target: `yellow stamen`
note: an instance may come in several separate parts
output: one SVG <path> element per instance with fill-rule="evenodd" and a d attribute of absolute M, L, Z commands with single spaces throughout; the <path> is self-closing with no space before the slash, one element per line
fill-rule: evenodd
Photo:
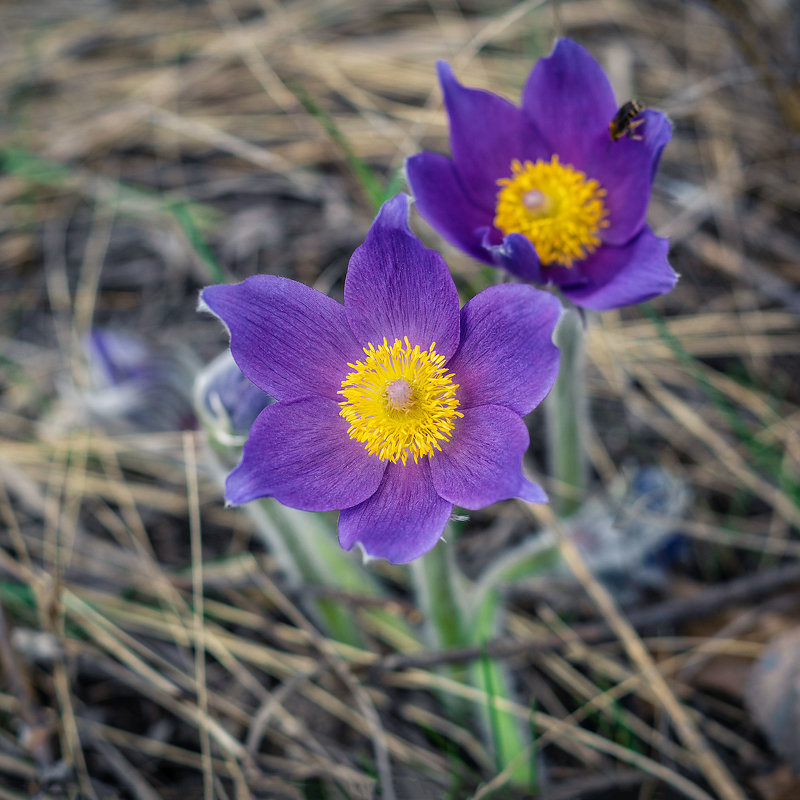
<path fill-rule="evenodd" d="M 343 381 L 339 393 L 346 399 L 340 403 L 340 415 L 350 423 L 348 433 L 351 439 L 364 443 L 367 451 L 383 460 L 406 463 L 409 456 L 416 462 L 420 457 L 429 456 L 441 449 L 440 442 L 450 440 L 455 419 L 464 416 L 456 410 L 460 406 L 454 392 L 458 387 L 444 368 L 445 357 L 435 352 L 435 342 L 425 352 L 417 345 L 412 348 L 406 336 L 403 343 L 397 338 L 390 347 L 385 338 L 377 350 L 371 343 L 364 349 L 365 359 L 349 366 L 352 370 Z"/>
<path fill-rule="evenodd" d="M 554 155 L 549 163 L 539 159 L 536 163 L 514 160 L 511 165 L 512 177 L 498 179 L 499 190 L 494 223 L 505 235 L 514 232 L 524 234 L 533 244 L 543 266 L 572 266 L 574 261 L 583 259 L 600 245 L 599 230 L 608 226 L 607 213 L 603 202 L 606 192 L 597 181 L 570 166 L 559 164 L 558 156 Z"/>

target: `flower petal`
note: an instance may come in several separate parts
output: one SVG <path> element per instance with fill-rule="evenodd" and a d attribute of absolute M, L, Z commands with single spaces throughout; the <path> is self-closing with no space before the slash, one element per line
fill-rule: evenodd
<path fill-rule="evenodd" d="M 243 373 L 258 387 L 279 400 L 289 400 L 316 393 L 338 400 L 337 392 L 347 372 L 347 363 L 358 359 L 362 352 L 348 326 L 344 308 L 334 300 L 298 282 L 277 276 L 256 275 L 236 285 L 216 285 L 205 288 L 201 294 L 201 303 L 221 319 L 230 332 L 232 354 Z"/>
<path fill-rule="evenodd" d="M 367 453 L 363 444 L 349 438 L 347 422 L 340 417 L 338 403 L 322 397 L 309 397 L 287 402 L 280 402 L 266 408 L 252 426 L 240 463 L 226 480 L 226 499 L 233 504 L 241 504 L 257 498 L 272 496 L 287 506 L 310 511 L 325 511 L 353 506 L 363 501 L 377 490 L 385 470 L 385 463 Z"/>
<path fill-rule="evenodd" d="M 642 302 L 669 291 L 674 287 L 678 277 L 667 261 L 668 239 L 656 237 L 646 226 L 639 235 L 623 247 L 603 246 L 580 264 L 580 270 L 588 281 L 585 285 L 572 288 L 562 286 L 562 292 L 577 305 L 594 310 L 605 310 Z"/>
<path fill-rule="evenodd" d="M 456 351 L 459 339 L 459 302 L 456 289 L 446 264 L 439 254 L 426 248 L 412 233 L 408 226 L 408 195 L 401 194 L 386 202 L 378 214 L 364 242 L 351 256 L 344 292 L 347 319 L 356 338 L 364 345 L 371 343 L 378 347 L 385 337 L 390 344 L 407 336 L 411 344 L 426 350 L 435 342 L 437 352 L 448 358 Z"/>
<path fill-rule="evenodd" d="M 491 287 L 476 295 L 461 311 L 461 347 L 446 367 L 459 385 L 458 394 L 461 409 L 490 404 L 502 405 L 521 415 L 527 414 L 543 400 L 552 387 L 558 371 L 560 355 L 552 340 L 553 331 L 561 312 L 561 305 L 554 295 L 524 285 L 504 284 Z"/>
<path fill-rule="evenodd" d="M 424 151 L 406 160 L 406 174 L 418 209 L 423 218 L 444 238 L 476 259 L 492 263 L 492 258 L 481 245 L 480 231 L 491 225 L 494 212 L 493 207 L 487 210 L 479 208 L 466 193 L 452 161 L 444 155 Z"/>
<path fill-rule="evenodd" d="M 464 409 L 464 416 L 458 422 L 449 441 L 430 460 L 431 473 L 435 490 L 443 498 L 466 509 L 475 510 L 496 502 L 518 496 L 536 496 L 535 491 L 538 487 L 527 480 L 522 473 L 522 458 L 529 445 L 528 431 L 520 416 L 506 407 L 493 405 Z"/>
<path fill-rule="evenodd" d="M 359 541 L 368 556 L 386 559 L 393 563 L 406 563 L 428 552 L 439 540 L 452 511 L 452 503 L 444 500 L 434 491 L 427 457 L 416 464 L 410 462 L 405 465 L 389 463 L 380 487 L 373 495 L 359 505 L 341 511 L 339 522 L 339 538 L 341 546 L 348 551 Z"/>
<path fill-rule="evenodd" d="M 529 480 L 523 476 L 523 481 L 520 488 L 517 492 L 516 496 L 529 503 L 534 503 L 539 504 L 548 502 L 549 498 L 541 486 Z"/>
<path fill-rule="evenodd" d="M 614 142 L 606 131 L 596 137 L 586 155 L 586 170 L 592 178 L 597 179 L 606 191 L 604 203 L 608 212 L 609 226 L 600 233 L 605 244 L 620 245 L 625 243 L 638 233 L 644 224 L 654 175 L 663 149 L 671 137 L 671 125 L 663 113 L 648 109 L 642 113 L 643 124 L 636 128 L 636 136 L 642 136 L 641 140 L 633 140 L 625 136 Z"/>
<path fill-rule="evenodd" d="M 568 39 L 558 39 L 551 55 L 538 61 L 529 76 L 522 93 L 522 108 L 527 117 L 538 127 L 551 149 L 559 154 L 562 162 L 581 167 L 586 145 L 602 132 L 608 135 L 608 126 L 616 113 L 617 107 L 612 87 L 600 65 L 583 47 Z"/>
<path fill-rule="evenodd" d="M 257 417 L 266 406 L 273 403 L 274 399 L 255 386 L 242 372 L 234 360 L 229 350 L 224 350 L 197 374 L 194 387 L 195 407 L 199 409 L 206 426 L 210 428 L 212 437 L 221 441 L 231 436 L 240 436 L 247 433 Z"/>
<path fill-rule="evenodd" d="M 450 123 L 450 147 L 456 170 L 466 190 L 478 206 L 494 212 L 498 190 L 497 179 L 511 175 L 511 163 L 513 159 L 534 161 L 539 158 L 549 158 L 550 153 L 535 125 L 512 103 L 497 95 L 486 91 L 464 87 L 456 79 L 449 65 L 443 61 L 438 61 L 437 70 Z"/>
<path fill-rule="evenodd" d="M 494 235 L 501 235 L 497 229 L 485 228 L 483 232 L 482 245 L 486 255 L 483 259 L 496 266 L 504 268 L 509 272 L 524 280 L 539 283 L 543 281 L 543 276 L 540 260 L 532 243 L 525 235 L 518 233 L 511 233 L 505 236 L 500 244 L 495 244 L 491 241 Z"/>

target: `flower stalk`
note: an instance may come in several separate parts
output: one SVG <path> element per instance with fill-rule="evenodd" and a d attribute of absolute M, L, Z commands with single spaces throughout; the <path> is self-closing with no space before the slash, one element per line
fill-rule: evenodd
<path fill-rule="evenodd" d="M 466 639 L 463 612 L 466 603 L 464 580 L 453 559 L 452 548 L 444 542 L 423 557 L 411 563 L 411 572 L 417 601 L 424 616 L 430 644 L 440 649 L 454 648 L 463 644 Z M 446 529 L 445 538 L 451 541 L 454 537 L 454 529 L 451 523 Z"/>
<path fill-rule="evenodd" d="M 469 585 L 454 561 L 452 546 L 444 542 L 423 557 L 411 563 L 411 570 L 416 598 L 425 621 L 425 634 L 429 644 L 439 649 L 446 649 L 486 643 L 498 634 L 502 620 L 499 594 L 490 587 L 478 592 L 478 586 Z M 529 786 L 532 776 L 530 760 L 524 756 L 530 749 L 528 733 L 514 716 L 497 708 L 497 699 L 514 699 L 507 669 L 486 654 L 482 659 L 469 665 L 451 665 L 447 668 L 449 677 L 475 687 L 484 693 L 487 701 L 471 709 L 446 697 L 442 698 L 452 716 L 468 723 L 468 717 L 476 718 L 493 750 L 498 772 L 512 764 L 511 779 L 519 786 Z M 446 528 L 445 539 L 451 542 L 455 539 L 455 529 L 452 523 Z"/>
<path fill-rule="evenodd" d="M 545 401 L 545 406 L 550 475 L 555 479 L 554 500 L 559 516 L 569 516 L 577 510 L 585 498 L 587 483 L 586 437 L 588 430 L 588 410 L 585 383 L 585 370 L 584 323 L 580 312 L 573 308 L 564 312 L 555 331 L 554 340 L 561 353 L 561 367 L 553 389 Z"/>
<path fill-rule="evenodd" d="M 375 597 L 383 592 L 374 574 L 362 565 L 358 556 L 342 550 L 338 543 L 334 526 L 329 518 L 284 506 L 270 497 L 244 506 L 258 534 L 268 548 L 288 583 L 293 588 L 312 587 L 350 594 Z M 274 401 L 245 378 L 229 354 L 225 352 L 207 366 L 196 376 L 194 394 L 196 411 L 206 433 L 209 446 L 207 456 L 208 465 L 223 484 L 226 472 L 240 460 L 247 430 L 260 412 Z M 324 631 L 338 641 L 356 646 L 364 644 L 360 620 L 338 600 L 318 596 L 309 601 L 308 609 Z M 416 642 L 409 625 L 384 609 L 374 608 L 364 610 L 372 630 L 387 641 Z"/>

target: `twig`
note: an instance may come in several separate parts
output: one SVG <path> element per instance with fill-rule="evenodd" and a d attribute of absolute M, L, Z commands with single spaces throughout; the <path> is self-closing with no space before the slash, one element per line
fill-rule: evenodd
<path fill-rule="evenodd" d="M 712 615 L 725 608 L 739 604 L 756 601 L 784 591 L 800 583 L 800 561 L 765 570 L 704 589 L 693 597 L 667 601 L 644 609 L 630 611 L 628 623 L 640 632 Z M 370 665 L 370 673 L 376 675 L 382 672 L 400 670 L 414 667 L 425 668 L 443 664 L 467 662 L 480 659 L 485 654 L 492 658 L 508 658 L 519 655 L 549 652 L 563 649 L 568 643 L 556 634 L 538 639 L 524 641 L 510 637 L 502 637 L 489 642 L 485 648 L 474 646 L 427 652 L 417 654 L 391 656 Z M 614 633 L 608 624 L 604 621 L 572 626 L 572 629 L 584 644 L 596 644 L 613 639 Z M 515 590 L 515 594 L 522 595 L 522 590 Z"/>
<path fill-rule="evenodd" d="M 185 463 L 191 546 L 193 609 L 193 623 L 195 631 L 195 664 L 196 690 L 199 709 L 203 715 L 208 715 L 208 692 L 205 667 L 205 629 L 203 615 L 203 567 L 201 537 L 201 528 L 197 464 L 193 434 L 187 431 L 183 437 L 183 448 Z M 201 726 L 199 730 L 203 769 L 203 790 L 205 800 L 213 800 L 214 792 L 214 776 L 211 758 L 211 747 L 208 729 Z"/>
<path fill-rule="evenodd" d="M 91 746 L 99 752 L 104 762 L 130 790 L 136 800 L 159 800 L 159 796 L 151 786 L 143 779 L 139 773 L 123 755 L 112 744 L 98 737 L 92 737 Z M 87 733 L 82 730 L 84 737 Z"/>
<path fill-rule="evenodd" d="M 265 574 L 258 574 L 259 582 L 272 600 L 292 621 L 297 627 L 307 632 L 322 656 L 342 682 L 347 686 L 366 721 L 372 735 L 375 758 L 383 799 L 394 800 L 395 796 L 393 785 L 391 765 L 384 731 L 378 714 L 370 698 L 343 660 L 332 651 L 328 643 Z"/>
<path fill-rule="evenodd" d="M 547 800 L 572 800 L 576 798 L 603 792 L 608 796 L 617 796 L 615 791 L 639 785 L 648 779 L 648 775 L 638 770 L 617 770 L 608 774 L 590 775 L 565 782 L 547 790 Z"/>
<path fill-rule="evenodd" d="M 678 700 L 630 623 L 620 614 L 610 593 L 591 573 L 573 541 L 560 534 L 560 525 L 548 507 L 529 507 L 535 514 L 560 536 L 560 549 L 565 560 L 623 645 L 630 659 L 636 664 L 667 712 L 681 741 L 694 755 L 697 764 L 710 784 L 723 800 L 746 800 L 746 796 L 736 784 L 727 769 L 700 732 L 686 709 Z"/>
<path fill-rule="evenodd" d="M 32 692 L 29 680 L 23 674 L 18 660 L 12 646 L 11 635 L 2 603 L 0 603 L 0 665 L 7 684 L 18 699 L 21 719 L 27 729 L 25 733 L 26 748 L 34 757 L 39 767 L 50 765 L 53 759 L 50 737 L 51 731 L 44 714 L 36 702 Z"/>
<path fill-rule="evenodd" d="M 272 717 L 277 709 L 284 704 L 287 699 L 303 682 L 314 680 L 320 673 L 322 669 L 318 668 L 311 673 L 298 674 L 294 676 L 274 691 L 262 705 L 254 716 L 246 737 L 246 748 L 252 759 L 257 755 L 262 739 Z"/>

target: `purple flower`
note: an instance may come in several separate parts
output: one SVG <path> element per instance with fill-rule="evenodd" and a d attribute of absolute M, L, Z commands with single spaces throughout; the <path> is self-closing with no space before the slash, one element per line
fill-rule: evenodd
<path fill-rule="evenodd" d="M 185 430 L 197 428 L 197 422 L 187 389 L 191 382 L 191 370 L 178 350 L 152 345 L 134 333 L 104 328 L 95 328 L 83 338 L 82 343 L 88 371 L 88 386 L 81 390 L 76 399 L 84 413 L 88 413 L 94 422 L 103 424 L 110 430 L 118 431 L 133 430 Z"/>
<path fill-rule="evenodd" d="M 284 278 L 259 274 L 239 284 L 207 287 L 200 302 L 218 316 L 229 328 L 232 355 L 246 377 L 278 401 L 264 409 L 253 424 L 240 463 L 226 481 L 226 499 L 235 505 L 271 495 L 285 505 L 311 511 L 340 509 L 339 540 L 346 550 L 360 543 L 367 555 L 403 564 L 429 551 L 440 537 L 455 504 L 471 510 L 514 496 L 533 502 L 546 502 L 544 492 L 522 474 L 522 458 L 530 441 L 522 417 L 539 404 L 553 386 L 560 356 L 551 339 L 561 308 L 556 298 L 527 286 L 510 284 L 488 288 L 459 310 L 458 294 L 443 258 L 422 245 L 408 228 L 408 197 L 401 194 L 383 205 L 365 241 L 351 257 L 345 285 L 344 306 L 311 288 Z"/>
<path fill-rule="evenodd" d="M 195 404 L 207 426 L 219 440 L 227 444 L 235 444 L 238 436 L 242 437 L 239 444 L 243 443 L 246 434 L 262 410 L 274 400 L 253 384 L 242 372 L 231 356 L 230 351 L 225 351 L 208 364 L 197 376 L 195 382 Z"/>
<path fill-rule="evenodd" d="M 447 63 L 438 62 L 438 73 L 450 122 L 451 159 L 428 151 L 407 159 L 407 176 L 421 214 L 443 237 L 478 260 L 504 268 L 523 279 L 537 283 L 554 283 L 573 303 L 590 309 L 605 310 L 643 301 L 670 290 L 678 278 L 667 262 L 668 240 L 657 237 L 644 222 L 652 184 L 660 154 L 672 134 L 666 115 L 648 108 L 637 117 L 629 134 L 613 139 L 609 127 L 618 110 L 613 91 L 600 65 L 581 47 L 569 39 L 559 39 L 552 54 L 536 63 L 523 89 L 521 109 L 495 94 L 460 86 Z"/>

